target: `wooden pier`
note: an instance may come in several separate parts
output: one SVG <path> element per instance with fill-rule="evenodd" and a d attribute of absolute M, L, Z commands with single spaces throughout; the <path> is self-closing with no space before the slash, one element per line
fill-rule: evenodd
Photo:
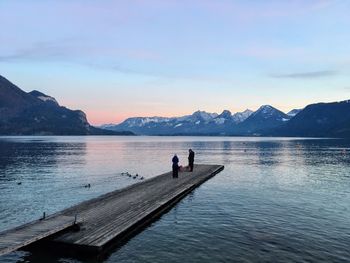
<path fill-rule="evenodd" d="M 35 221 L 15 228 L 4 232 L 0 233 L 0 256 L 11 252 L 21 248 L 29 245 L 37 241 L 48 237 L 58 233 L 61 231 L 71 228 L 75 225 L 75 218 L 68 216 L 55 216 Z"/>
<path fill-rule="evenodd" d="M 43 238 L 50 243 L 74 250 L 79 251 L 83 250 L 93 254 L 98 254 L 108 247 L 123 242 L 169 209 L 181 199 L 198 186 L 225 168 L 220 165 L 195 165 L 193 172 L 179 172 L 179 178 L 173 179 L 170 172 L 137 183 L 123 189 L 117 190 L 93 199 L 86 201 L 57 213 L 51 216 L 51 220 L 55 219 L 59 222 L 59 218 L 63 218 L 72 220 L 76 215 L 78 219 L 80 227 L 80 231 L 72 231 L 68 230 L 62 233 L 57 234 L 47 240 L 47 236 L 58 232 L 51 233 L 46 225 L 42 225 L 43 233 L 48 233 L 41 236 L 38 235 L 36 240 Z M 17 240 L 15 250 L 28 244 L 26 243 L 21 244 L 22 235 L 16 235 Z M 16 229 L 0 233 L 0 240 L 3 240 Z M 0 246 L 0 255 L 3 250 L 7 253 L 13 251 Z M 22 227 L 23 236 L 26 236 L 26 225 Z"/>

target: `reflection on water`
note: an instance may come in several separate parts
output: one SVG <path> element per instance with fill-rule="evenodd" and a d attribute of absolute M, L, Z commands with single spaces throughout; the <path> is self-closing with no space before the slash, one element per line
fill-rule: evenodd
<path fill-rule="evenodd" d="M 105 262 L 280 262 L 350 262 L 350 253 L 348 247 L 350 240 L 350 150 L 349 141 L 339 140 L 206 137 L 0 137 L 0 231 L 40 217 L 43 211 L 52 213 L 79 202 L 137 182 L 121 174 L 123 172 L 137 173 L 147 178 L 170 170 L 170 157 L 177 152 L 183 165 L 187 163 L 187 148 L 193 148 L 196 152 L 196 163 L 225 164 L 225 170 L 204 184 L 184 199 L 173 209 L 125 245 L 111 253 Z M 0 262 L 81 262 L 74 259 L 58 258 L 40 253 L 16 252 L 0 258 Z M 83 187 L 90 182 L 91 188 Z"/>

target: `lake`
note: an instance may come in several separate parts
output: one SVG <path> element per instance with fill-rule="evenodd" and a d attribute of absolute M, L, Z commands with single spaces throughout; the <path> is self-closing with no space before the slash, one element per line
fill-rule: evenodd
<path fill-rule="evenodd" d="M 103 262 L 291 262 L 350 262 L 350 141 L 338 139 L 217 137 L 148 137 L 89 136 L 85 137 L 0 137 L 0 231 L 4 230 L 41 217 L 43 213 L 50 214 L 77 203 L 116 189 L 122 188 L 139 181 L 121 174 L 125 172 L 142 175 L 147 179 L 170 170 L 172 155 L 177 152 L 182 164 L 186 165 L 188 149 L 192 148 L 196 153 L 195 163 L 224 164 L 226 169 L 202 185 L 182 200 L 171 210 L 124 245 L 109 254 Z M 77 259 L 65 258 L 45 254 L 19 251 L 0 257 L 0 262 L 84 262 Z"/>

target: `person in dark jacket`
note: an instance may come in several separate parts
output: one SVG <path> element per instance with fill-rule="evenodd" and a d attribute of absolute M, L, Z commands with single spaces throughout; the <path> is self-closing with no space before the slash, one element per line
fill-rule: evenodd
<path fill-rule="evenodd" d="M 189 154 L 188 159 L 190 172 L 193 172 L 194 162 L 195 153 L 194 152 L 192 149 L 189 149 Z"/>
<path fill-rule="evenodd" d="M 179 159 L 176 154 L 175 154 L 173 158 L 172 159 L 172 164 L 173 178 L 178 178 L 178 172 L 179 168 L 178 163 L 179 163 Z"/>

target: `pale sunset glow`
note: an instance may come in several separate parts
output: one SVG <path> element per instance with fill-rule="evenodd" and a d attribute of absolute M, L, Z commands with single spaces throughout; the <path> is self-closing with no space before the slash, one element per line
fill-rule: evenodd
<path fill-rule="evenodd" d="M 263 104 L 270 104 L 286 112 L 294 108 L 301 108 L 311 103 L 344 100 L 350 98 L 350 18 L 349 14 L 350 2 L 333 0 L 257 1 L 202 0 L 186 1 L 171 0 L 101 1 L 39 1 L 35 0 L 21 1 L 0 1 L 0 22 L 1 26 L 0 41 L 0 73 L 28 92 L 36 89 L 56 98 L 61 104 L 73 109 L 83 109 L 92 124 L 117 123 L 131 116 L 178 116 L 190 114 L 198 109 L 218 113 L 225 109 L 235 112 L 247 109 L 255 110 Z"/>

